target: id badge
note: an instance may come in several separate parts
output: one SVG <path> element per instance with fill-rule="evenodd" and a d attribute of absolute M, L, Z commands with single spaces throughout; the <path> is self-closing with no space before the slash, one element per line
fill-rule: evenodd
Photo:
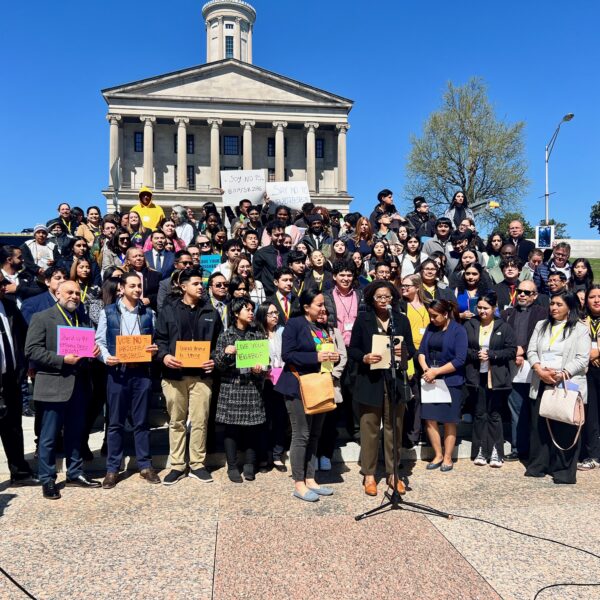
<path fill-rule="evenodd" d="M 561 356 L 553 352 L 547 351 L 542 354 L 542 366 L 547 368 L 556 369 L 560 369 L 562 366 L 562 361 Z"/>
<path fill-rule="evenodd" d="M 506 305 L 504 306 L 504 310 L 509 310 L 507 309 L 513 308 L 511 304 Z"/>
<path fill-rule="evenodd" d="M 347 331 L 352 331 L 354 323 L 348 323 L 347 321 L 344 325 L 344 331 L 349 332 Z"/>
<path fill-rule="evenodd" d="M 419 331 L 420 335 L 424 335 L 426 331 L 426 328 L 422 328 L 424 327 L 420 328 L 419 327 Z"/>
<path fill-rule="evenodd" d="M 596 349 L 597 351 L 598 347 L 598 343 L 599 342 L 595 341 L 591 343 L 591 347 L 592 349 Z"/>

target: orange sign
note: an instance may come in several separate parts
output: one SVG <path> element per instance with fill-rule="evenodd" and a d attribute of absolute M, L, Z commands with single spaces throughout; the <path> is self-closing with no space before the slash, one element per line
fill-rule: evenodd
<path fill-rule="evenodd" d="M 177 341 L 175 358 L 182 363 L 183 367 L 199 367 L 204 363 L 210 360 L 210 341 Z"/>
<path fill-rule="evenodd" d="M 120 335 L 116 337 L 116 357 L 123 363 L 151 362 L 152 358 L 152 354 L 145 349 L 152 344 L 152 335 L 136 335 L 124 336 Z"/>

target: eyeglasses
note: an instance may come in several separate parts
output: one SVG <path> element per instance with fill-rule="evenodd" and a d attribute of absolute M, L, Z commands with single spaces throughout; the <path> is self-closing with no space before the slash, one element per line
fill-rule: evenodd
<path fill-rule="evenodd" d="M 193 262 L 191 261 L 179 261 L 179 265 L 180 264 L 184 266 L 192 266 L 193 264 Z"/>
<path fill-rule="evenodd" d="M 268 313 L 267 311 L 267 316 L 274 317 L 274 316 L 277 317 L 279 316 L 279 313 L 276 311 L 269 311 Z M 1 286 L 1 282 L 0 284 Z"/>
<path fill-rule="evenodd" d="M 411 287 L 415 287 L 415 286 L 411 284 L 412 285 L 408 285 L 402 284 L 401 287 L 403 289 L 410 289 Z"/>
<path fill-rule="evenodd" d="M 376 296 L 373 298 L 377 301 L 388 301 L 392 299 L 392 296 L 390 295 L 378 295 L 380 296 Z"/>
<path fill-rule="evenodd" d="M 520 295 L 522 294 L 528 297 L 536 293 L 536 292 L 529 290 L 517 289 L 517 294 Z"/>
<path fill-rule="evenodd" d="M 566 258 L 569 256 L 565 253 L 559 253 L 555 252 L 554 255 L 555 257 L 562 258 Z"/>

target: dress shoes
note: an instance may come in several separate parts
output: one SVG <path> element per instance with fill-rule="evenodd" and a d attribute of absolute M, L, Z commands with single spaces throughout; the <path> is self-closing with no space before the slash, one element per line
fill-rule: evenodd
<path fill-rule="evenodd" d="M 115 487 L 118 481 L 118 472 L 107 472 L 107 473 L 102 483 L 102 489 L 111 489 Z"/>
<path fill-rule="evenodd" d="M 377 484 L 374 480 L 366 484 L 364 479 L 363 483 L 365 494 L 371 496 L 377 496 L 378 491 L 377 488 Z"/>
<path fill-rule="evenodd" d="M 51 481 L 44 483 L 42 487 L 43 491 L 43 497 L 47 499 L 53 500 L 57 500 L 61 498 L 61 494 L 58 490 L 54 481 Z"/>
<path fill-rule="evenodd" d="M 396 487 L 398 494 L 403 495 L 406 493 L 406 487 L 404 483 L 401 479 L 398 479 Z M 393 477 L 389 476 L 387 480 L 388 487 L 392 488 L 392 490 L 394 486 Z"/>
<path fill-rule="evenodd" d="M 281 472 L 286 472 L 288 471 L 287 467 L 282 461 L 278 460 L 277 461 L 273 461 L 273 467 L 276 471 Z"/>
<path fill-rule="evenodd" d="M 92 479 L 87 476 L 88 475 L 82 474 L 74 478 L 67 478 L 64 486 L 70 487 L 93 488 L 100 488 L 102 484 L 98 481 Z"/>
<path fill-rule="evenodd" d="M 37 475 L 32 472 L 20 472 L 12 473 L 10 478 L 10 482 L 11 486 L 30 486 L 39 485 L 41 482 Z"/>
<path fill-rule="evenodd" d="M 149 483 L 154 484 L 160 484 L 161 480 L 156 472 L 153 468 L 149 467 L 150 468 L 145 468 L 140 471 L 140 477 L 144 479 Z"/>

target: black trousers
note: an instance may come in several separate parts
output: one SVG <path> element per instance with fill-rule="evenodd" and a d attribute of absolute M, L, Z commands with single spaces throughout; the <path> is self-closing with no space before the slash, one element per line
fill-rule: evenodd
<path fill-rule="evenodd" d="M 548 474 L 553 476 L 554 482 L 576 484 L 577 460 L 581 445 L 581 437 L 573 448 L 565 452 L 557 448 L 553 443 L 548 430 L 546 419 L 539 416 L 539 411 L 542 393 L 548 387 L 540 384 L 540 391 L 532 406 L 531 416 L 530 458 L 525 475 L 537 477 Z M 559 445 L 566 448 L 572 444 L 577 430 L 575 426 L 550 420 L 550 426 L 555 439 Z"/>
<path fill-rule="evenodd" d="M 281 460 L 284 452 L 287 446 L 287 434 L 289 423 L 289 419 L 283 395 L 275 391 L 271 381 L 266 380 L 263 390 L 263 398 L 265 403 L 266 417 L 267 421 L 266 425 L 269 437 L 268 448 L 265 453 L 272 452 L 272 460 Z M 260 455 L 262 461 L 268 457 Z"/>
<path fill-rule="evenodd" d="M 580 459 L 593 458 L 600 461 L 600 368 L 591 366 L 590 367 L 587 374 L 587 383 L 588 387 L 587 402 L 585 406 L 585 423 L 582 432 L 582 445 L 580 455 Z"/>
<path fill-rule="evenodd" d="M 471 458 L 475 459 L 481 447 L 484 458 L 490 459 L 494 448 L 502 460 L 503 456 L 503 447 L 504 441 L 502 421 L 502 409 L 507 403 L 509 390 L 492 390 L 487 387 L 488 373 L 481 373 L 479 387 L 468 386 L 471 406 L 474 406 L 474 420 L 472 434 L 472 441 Z"/>
<path fill-rule="evenodd" d="M 224 432 L 224 445 L 228 469 L 232 469 L 237 467 L 237 455 L 238 447 L 245 449 L 245 457 L 244 464 L 248 464 L 255 465 L 261 437 L 264 437 L 264 424 L 251 426 L 226 424 Z"/>
<path fill-rule="evenodd" d="M 11 474 L 31 472 L 31 468 L 25 460 L 24 455 L 24 439 L 22 425 L 22 410 L 23 410 L 21 389 L 15 373 L 7 373 L 2 376 L 2 386 L 4 401 L 7 408 L 7 412 L 4 418 L 0 419 L 0 436 L 7 459 L 9 469 Z"/>
<path fill-rule="evenodd" d="M 96 419 L 102 410 L 107 400 L 107 366 L 98 360 L 91 361 L 91 372 L 92 392 L 91 397 L 86 406 L 86 420 L 82 447 L 88 446 L 89 437 Z M 107 427 L 108 419 L 105 417 L 105 441 L 107 437 Z"/>
<path fill-rule="evenodd" d="M 418 443 L 420 439 L 422 427 L 421 416 L 421 396 L 420 383 L 423 372 L 419 366 L 415 365 L 416 372 L 409 382 L 413 397 L 406 405 L 403 423 L 403 444 L 408 447 Z"/>

